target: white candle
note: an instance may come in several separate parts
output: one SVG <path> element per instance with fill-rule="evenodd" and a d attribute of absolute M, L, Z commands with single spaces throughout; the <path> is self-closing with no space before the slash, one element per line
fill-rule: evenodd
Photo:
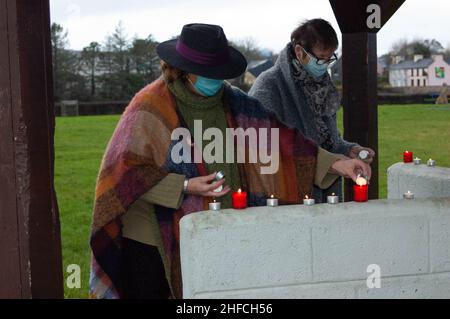
<path fill-rule="evenodd" d="M 427 162 L 427 166 L 432 167 L 434 167 L 436 165 L 436 161 L 431 159 L 431 157 Z"/>
<path fill-rule="evenodd" d="M 311 198 L 308 197 L 308 195 L 306 195 L 304 201 L 303 199 L 303 204 L 309 206 L 311 206 L 315 204 L 315 200 Z"/>
<path fill-rule="evenodd" d="M 421 159 L 417 157 L 414 159 L 414 164 L 416 165 L 420 165 L 421 163 Z"/>
<path fill-rule="evenodd" d="M 216 201 L 215 199 L 214 202 L 210 203 L 209 204 L 209 210 L 215 211 L 219 211 L 221 208 L 221 203 Z"/>
<path fill-rule="evenodd" d="M 406 199 L 414 199 L 414 194 L 410 191 L 408 189 L 407 193 L 403 194 L 403 198 Z"/>
<path fill-rule="evenodd" d="M 339 197 L 334 194 L 336 193 L 331 194 L 333 195 L 327 196 L 327 203 L 330 204 L 338 204 L 339 202 Z"/>
<path fill-rule="evenodd" d="M 271 207 L 275 207 L 278 206 L 278 199 L 274 198 L 274 195 L 271 195 L 271 197 L 267 199 L 267 206 Z"/>
<path fill-rule="evenodd" d="M 225 173 L 223 171 L 219 171 L 219 173 L 218 171 L 215 177 L 215 181 L 217 182 L 224 178 L 225 177 Z M 214 192 L 218 193 L 222 191 L 223 190 L 223 186 L 221 185 L 216 189 L 215 188 Z"/>
<path fill-rule="evenodd" d="M 366 150 L 363 150 L 359 152 L 358 157 L 361 160 L 366 160 L 368 157 L 370 153 Z"/>

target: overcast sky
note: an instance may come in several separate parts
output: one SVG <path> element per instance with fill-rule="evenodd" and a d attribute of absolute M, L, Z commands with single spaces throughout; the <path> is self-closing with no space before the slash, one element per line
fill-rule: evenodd
<path fill-rule="evenodd" d="M 257 46 L 279 52 L 289 40 L 290 33 L 302 20 L 320 17 L 330 21 L 340 35 L 339 29 L 328 0 L 158 0 L 129 0 L 125 1 L 111 0 L 51 0 L 52 20 L 64 26 L 69 32 L 70 48 L 81 49 L 92 41 L 102 42 L 108 33 L 112 33 L 117 23 L 121 20 L 130 38 L 134 36 L 146 37 L 151 33 L 156 40 L 161 42 L 179 34 L 184 24 L 196 22 L 219 24 L 223 27 L 228 38 L 232 40 L 238 40 L 251 37 L 256 40 Z M 394 16 L 378 34 L 378 55 L 386 53 L 397 40 L 403 38 L 435 38 L 445 47 L 450 46 L 450 0 L 407 0 Z"/>

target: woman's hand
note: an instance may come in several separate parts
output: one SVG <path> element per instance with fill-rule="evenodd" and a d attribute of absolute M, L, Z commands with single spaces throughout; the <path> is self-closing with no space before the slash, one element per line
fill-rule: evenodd
<path fill-rule="evenodd" d="M 355 146 L 350 150 L 349 157 L 353 159 L 358 159 L 358 156 L 361 151 L 365 150 L 370 153 L 369 154 L 368 157 L 364 160 L 363 161 L 368 164 L 371 164 L 375 155 L 375 151 L 367 147 L 357 146 Z"/>
<path fill-rule="evenodd" d="M 218 192 L 214 192 L 214 190 L 220 187 L 225 183 L 225 179 L 212 183 L 211 182 L 215 180 L 216 172 L 212 174 L 207 176 L 203 176 L 189 179 L 187 188 L 186 193 L 190 195 L 194 195 L 206 197 L 221 197 L 227 194 L 231 190 L 229 186 L 225 186 L 222 191 Z"/>
<path fill-rule="evenodd" d="M 366 176 L 370 181 L 371 175 L 371 167 L 366 163 L 360 160 L 356 159 L 350 159 L 348 160 L 338 160 L 331 166 L 330 173 L 338 174 L 346 178 L 350 178 L 356 182 L 356 179 L 359 174 Z"/>

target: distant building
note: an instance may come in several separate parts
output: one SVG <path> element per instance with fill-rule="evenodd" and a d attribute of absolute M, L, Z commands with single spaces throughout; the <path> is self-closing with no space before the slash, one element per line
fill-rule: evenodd
<path fill-rule="evenodd" d="M 377 72 L 378 76 L 383 76 L 388 67 L 387 56 L 383 56 L 378 58 L 377 68 Z"/>
<path fill-rule="evenodd" d="M 332 65 L 329 70 L 329 73 L 333 82 L 337 83 L 337 82 L 341 83 L 342 81 L 342 57 L 339 57 L 338 61 L 333 64 Z M 383 75 L 387 68 L 387 64 L 386 57 L 380 57 L 379 59 L 378 57 L 377 70 L 377 74 L 379 77 Z"/>
<path fill-rule="evenodd" d="M 443 55 L 434 55 L 430 58 L 425 58 L 421 55 L 415 55 L 413 60 L 404 60 L 399 56 L 394 57 L 394 64 L 391 65 L 389 69 L 389 82 L 392 87 L 409 87 L 432 86 L 441 86 L 450 84 L 450 61 L 445 61 Z"/>
<path fill-rule="evenodd" d="M 269 59 L 263 60 L 253 61 L 248 64 L 247 70 L 244 77 L 244 83 L 249 86 L 252 86 L 258 76 L 263 72 L 269 69 L 274 66 L 274 64 L 271 58 Z"/>

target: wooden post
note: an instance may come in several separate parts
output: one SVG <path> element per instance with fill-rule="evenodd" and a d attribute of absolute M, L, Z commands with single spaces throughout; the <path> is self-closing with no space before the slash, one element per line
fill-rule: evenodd
<path fill-rule="evenodd" d="M 351 142 L 356 142 L 363 146 L 367 146 L 375 150 L 377 155 L 372 164 L 372 176 L 369 194 L 369 199 L 377 199 L 379 194 L 378 171 L 378 122 L 377 99 L 377 33 L 406 0 L 329 0 L 342 33 L 342 61 L 344 120 L 344 138 Z M 368 25 L 367 21 L 373 13 L 373 4 L 377 5 L 380 25 L 374 28 Z M 353 200 L 352 182 L 347 180 L 345 184 L 345 201 Z"/>
<path fill-rule="evenodd" d="M 372 164 L 372 176 L 369 189 L 369 199 L 378 199 L 378 133 L 377 88 L 377 46 L 376 33 L 360 32 L 362 33 L 343 33 L 342 44 L 343 95 L 344 113 L 344 136 L 346 140 L 358 143 L 363 146 L 367 146 L 375 150 L 377 154 Z M 353 200 L 353 181 L 346 179 L 345 186 L 345 200 L 349 201 Z"/>
<path fill-rule="evenodd" d="M 0 0 L 0 134 L 1 138 L 0 165 L 0 298 L 63 298 L 63 281 L 59 217 L 53 181 L 54 173 L 54 122 L 49 5 L 49 0 Z"/>

